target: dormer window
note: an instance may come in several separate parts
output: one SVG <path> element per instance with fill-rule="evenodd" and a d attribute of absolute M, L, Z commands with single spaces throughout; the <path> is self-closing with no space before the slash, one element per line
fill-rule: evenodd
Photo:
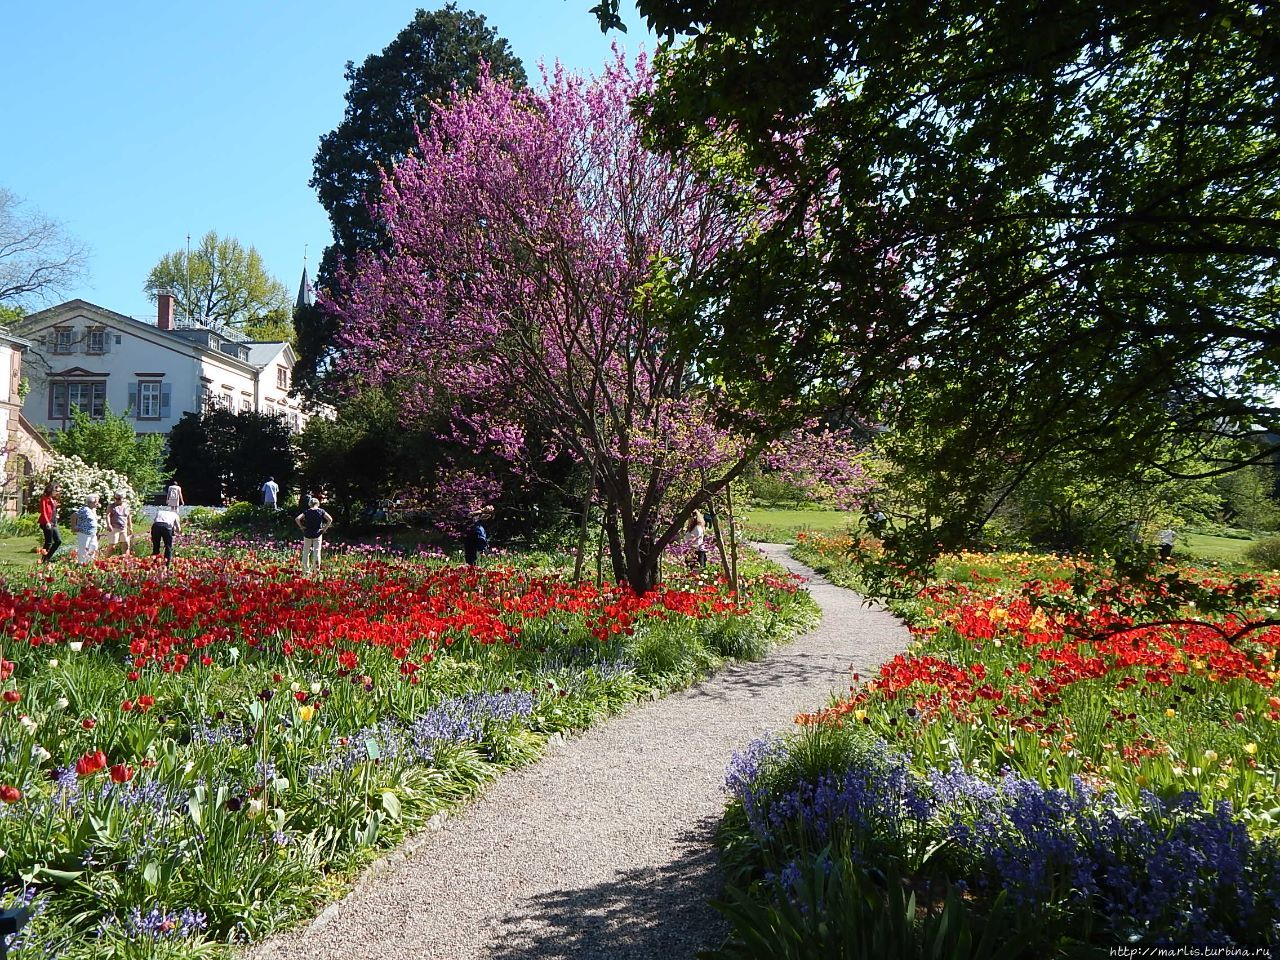
<path fill-rule="evenodd" d="M 53 341 L 52 352 L 55 354 L 72 354 L 74 345 L 74 329 L 70 327 L 56 327 L 53 331 Z"/>

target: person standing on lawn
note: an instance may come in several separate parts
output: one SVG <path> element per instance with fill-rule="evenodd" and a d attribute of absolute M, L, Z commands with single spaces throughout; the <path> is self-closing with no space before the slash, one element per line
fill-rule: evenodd
<path fill-rule="evenodd" d="M 120 545 L 119 554 L 129 554 L 131 549 L 132 522 L 131 510 L 122 493 L 116 493 L 107 515 L 108 543 L 108 555 L 116 553 L 115 546 Z"/>
<path fill-rule="evenodd" d="M 488 549 L 488 537 L 482 521 L 492 516 L 492 508 L 485 508 L 474 515 L 468 528 L 464 535 L 464 551 L 467 565 L 472 567 L 476 566 L 479 553 Z"/>
<path fill-rule="evenodd" d="M 1176 532 L 1171 528 L 1167 527 L 1158 532 L 1157 536 L 1159 547 L 1159 555 L 1161 560 L 1169 560 L 1176 540 Z"/>
<path fill-rule="evenodd" d="M 79 562 L 87 564 L 96 559 L 99 545 L 98 535 L 99 519 L 97 512 L 101 498 L 95 493 L 87 496 L 83 505 L 78 508 L 73 518 L 73 527 L 77 536 L 76 557 Z"/>
<path fill-rule="evenodd" d="M 706 522 L 701 510 L 694 510 L 686 525 L 686 538 L 690 552 L 690 566 L 700 570 L 706 567 L 708 557 L 706 547 Z"/>
<path fill-rule="evenodd" d="M 181 520 L 177 509 L 166 506 L 159 509 L 151 527 L 152 557 L 159 555 L 163 546 L 166 566 L 172 563 L 174 542 L 174 535 L 181 532 Z"/>
<path fill-rule="evenodd" d="M 334 519 L 320 505 L 319 498 L 312 496 L 308 501 L 308 507 L 294 519 L 304 534 L 302 564 L 304 576 L 319 576 L 320 569 L 323 535 L 332 526 Z"/>
<path fill-rule="evenodd" d="M 261 489 L 264 507 L 268 508 L 274 511 L 278 509 L 278 503 L 279 487 L 274 478 L 269 476 L 262 486 Z"/>
<path fill-rule="evenodd" d="M 174 478 L 166 489 L 166 505 L 172 510 L 177 511 L 185 502 L 182 490 Z"/>
<path fill-rule="evenodd" d="M 45 486 L 43 494 L 40 500 L 39 525 L 43 534 L 42 563 L 49 563 L 61 545 L 61 540 L 57 526 L 57 516 L 59 505 L 57 498 L 57 486 L 51 482 Z"/>

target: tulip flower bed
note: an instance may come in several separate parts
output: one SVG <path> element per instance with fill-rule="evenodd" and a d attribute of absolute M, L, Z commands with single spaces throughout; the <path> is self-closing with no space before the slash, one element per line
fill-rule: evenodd
<path fill-rule="evenodd" d="M 1216 569 L 1157 567 L 1144 580 L 1118 579 L 1090 561 L 1021 554 L 946 557 L 937 582 L 891 605 L 910 625 L 915 642 L 870 678 L 856 678 L 846 697 L 799 719 L 803 731 L 785 743 L 757 744 L 731 767 L 727 849 L 738 859 L 741 933 L 790 928 L 820 956 L 857 956 L 867 929 L 892 936 L 894 955 L 917 956 L 931 937 L 967 937 L 975 955 L 1003 944 L 1007 955 L 1051 956 L 1069 944 L 1097 947 L 1127 943 L 1280 944 L 1280 692 L 1275 660 L 1280 641 L 1280 577 L 1226 574 Z M 808 538 L 796 555 L 849 583 L 858 580 L 847 538 Z M 816 900 L 843 902 L 847 917 L 864 916 L 862 934 L 807 921 Z M 905 922 L 906 891 L 917 898 Z"/>
<path fill-rule="evenodd" d="M 43 569 L 0 587 L 0 907 L 28 903 L 36 917 L 11 948 L 13 957 L 153 957 L 217 955 L 307 915 L 377 852 L 423 826 L 432 815 L 465 799 L 505 768 L 537 758 L 549 735 L 582 728 L 642 696 L 685 685 L 732 656 L 756 655 L 813 614 L 792 580 L 756 569 L 737 604 L 717 586 L 686 580 L 639 597 L 619 588 L 563 583 L 554 569 L 513 565 L 468 571 L 434 560 L 355 551 L 331 560 L 322 580 L 299 580 L 294 561 L 268 551 L 210 550 L 167 569 L 146 560 L 110 560 L 96 567 Z"/>

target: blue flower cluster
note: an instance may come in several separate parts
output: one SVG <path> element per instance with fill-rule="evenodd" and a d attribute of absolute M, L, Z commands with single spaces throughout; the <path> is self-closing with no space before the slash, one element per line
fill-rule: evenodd
<path fill-rule="evenodd" d="M 1101 792 L 1076 779 L 1069 789 L 1049 787 L 1007 771 L 992 779 L 965 772 L 960 766 L 916 775 L 905 756 L 877 743 L 848 766 L 796 784 L 770 772 L 780 770 L 781 744 L 759 740 L 733 759 L 726 774 L 726 789 L 741 802 L 753 835 L 774 863 L 787 865 L 769 876 L 778 895 L 787 896 L 794 885 L 797 859 L 817 857 L 825 850 L 839 850 L 868 867 L 892 858 L 905 870 L 919 870 L 925 850 L 949 849 L 950 880 L 992 895 L 1003 890 L 1011 906 L 1075 919 L 1117 942 L 1280 942 L 1280 848 L 1273 838 L 1254 839 L 1226 802 L 1208 810 L 1197 793 L 1167 799 L 1145 792 L 1137 805 L 1125 805 L 1111 792 Z"/>
<path fill-rule="evenodd" d="M 207 929 L 207 918 L 204 913 L 190 908 L 172 912 L 165 908 L 157 906 L 145 913 L 138 907 L 132 908 L 121 923 L 114 917 L 108 917 L 100 921 L 97 931 L 99 938 L 109 935 L 114 928 L 120 930 L 127 939 L 134 942 L 148 940 L 155 942 L 193 937 Z"/>
<path fill-rule="evenodd" d="M 534 708 L 533 695 L 525 691 L 475 693 L 446 700 L 406 724 L 394 719 L 383 720 L 375 727 L 362 729 L 350 737 L 335 739 L 325 760 L 308 768 L 308 777 L 313 780 L 326 778 L 340 772 L 348 772 L 371 759 L 371 749 L 376 757 L 389 761 L 402 759 L 410 763 L 431 763 L 440 744 L 458 744 L 482 741 L 489 723 L 508 722 L 531 715 Z"/>

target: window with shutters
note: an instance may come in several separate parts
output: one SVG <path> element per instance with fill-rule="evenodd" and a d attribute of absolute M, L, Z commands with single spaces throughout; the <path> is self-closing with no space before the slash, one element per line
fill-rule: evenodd
<path fill-rule="evenodd" d="M 153 420 L 160 419 L 161 413 L 161 383 L 157 381 L 140 381 L 138 385 L 138 398 L 137 415 L 139 420 Z"/>
<path fill-rule="evenodd" d="M 278 389 L 287 390 L 289 385 L 288 371 L 286 367 L 278 364 L 276 368 L 277 382 Z"/>
<path fill-rule="evenodd" d="M 55 354 L 72 354 L 74 347 L 74 337 L 75 333 L 74 328 L 68 327 L 55 327 L 53 330 L 53 337 L 52 352 Z"/>
<path fill-rule="evenodd" d="M 102 354 L 106 352 L 107 348 L 107 333 L 105 328 L 90 328 L 86 334 L 86 353 L 91 354 Z"/>
<path fill-rule="evenodd" d="M 95 419 L 100 419 L 105 415 L 106 397 L 106 381 L 57 381 L 50 384 L 49 419 L 66 420 L 70 418 L 72 409 L 78 409 Z"/>

